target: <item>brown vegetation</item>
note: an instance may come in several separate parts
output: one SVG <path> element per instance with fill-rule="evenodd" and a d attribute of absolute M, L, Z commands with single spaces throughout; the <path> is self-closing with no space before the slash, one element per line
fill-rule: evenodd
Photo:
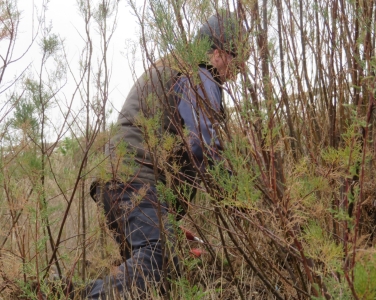
<path fill-rule="evenodd" d="M 250 47 L 251 56 L 242 69 L 236 82 L 226 85 L 228 122 L 217 132 L 224 147 L 224 165 L 215 165 L 212 170 L 200 174 L 202 181 L 199 192 L 181 223 L 193 231 L 204 241 L 204 245 L 190 243 L 177 234 L 176 241 L 183 272 L 182 277 L 173 279 L 169 296 L 173 299 L 371 299 L 376 297 L 375 237 L 376 209 L 375 156 L 375 32 L 376 4 L 369 1 L 244 1 L 234 4 L 239 17 L 247 25 L 250 35 L 245 51 Z M 113 28 L 109 24 L 117 10 L 117 1 L 104 0 L 95 5 L 86 0 L 79 3 L 86 28 L 82 29 L 85 41 L 80 72 L 76 79 L 76 91 L 60 115 L 61 123 L 58 128 L 50 116 L 50 105 L 58 103 L 60 92 L 64 85 L 66 60 L 61 61 L 47 77 L 44 67 L 49 59 L 63 50 L 56 37 L 42 34 L 44 59 L 37 75 L 30 80 L 17 79 L 17 89 L 10 89 L 8 84 L 1 81 L 9 61 L 1 49 L 3 64 L 0 73 L 0 142 L 0 298 L 41 299 L 43 293 L 53 300 L 59 287 L 53 293 L 48 278 L 64 277 L 75 281 L 77 290 L 87 281 L 107 274 L 120 258 L 118 249 L 106 227 L 102 212 L 89 197 L 89 187 L 92 177 L 106 178 L 106 158 L 102 150 L 112 133 L 110 126 L 104 126 L 110 81 L 106 47 L 102 48 L 100 64 L 95 65 L 89 19 L 95 16 L 103 46 L 110 41 Z M 192 43 L 198 24 L 219 7 L 210 1 L 166 1 L 147 2 L 148 10 L 129 2 L 139 20 L 141 32 L 140 38 L 146 70 L 158 58 L 174 50 L 171 58 L 179 65 L 183 56 L 189 67 L 198 63 L 194 53 L 202 50 Z M 4 9 L 0 14 L 0 40 L 1 46 L 18 31 L 16 27 L 8 27 L 7 23 L 18 24 L 18 12 Z M 193 258 L 189 252 L 190 247 L 203 247 L 206 252 L 201 258 Z M 15 1 L 5 0 L 0 2 L 0 7 L 14 8 Z M 73 108 L 72 101 L 80 101 L 82 110 L 77 113 Z M 47 143 L 47 130 L 52 130 L 55 141 Z M 163 153 L 166 143 L 158 143 L 156 152 Z M 233 1 L 223 1 L 222 7 L 233 6 Z M 11 40 L 8 50 L 12 51 L 15 42 Z M 232 177 L 225 170 L 232 170 Z"/>

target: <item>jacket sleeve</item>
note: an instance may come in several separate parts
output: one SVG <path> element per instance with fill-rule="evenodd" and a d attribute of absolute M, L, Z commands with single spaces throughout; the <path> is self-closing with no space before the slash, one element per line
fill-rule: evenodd
<path fill-rule="evenodd" d="M 192 82 L 186 77 L 179 78 L 175 87 L 175 91 L 178 96 L 178 111 L 183 121 L 185 126 L 189 131 L 189 135 L 191 150 L 199 166 L 203 168 L 203 160 L 205 154 L 213 160 L 219 160 L 219 151 L 221 149 L 214 127 L 218 121 L 213 124 L 211 120 L 216 120 L 216 117 L 220 115 L 222 96 L 221 89 L 207 70 L 201 70 L 200 73 L 201 82 L 198 86 L 192 87 Z M 209 119 L 209 113 L 211 117 Z"/>

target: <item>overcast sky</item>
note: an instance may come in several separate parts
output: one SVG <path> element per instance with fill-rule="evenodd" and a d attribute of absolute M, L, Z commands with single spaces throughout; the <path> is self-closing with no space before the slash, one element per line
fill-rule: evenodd
<path fill-rule="evenodd" d="M 127 56 L 127 45 L 132 41 L 137 44 L 138 38 L 138 27 L 136 18 L 131 14 L 131 9 L 124 0 L 119 2 L 119 8 L 117 28 L 111 42 L 111 46 L 109 56 L 110 67 L 112 71 L 110 86 L 111 93 L 110 100 L 116 111 L 120 109 L 124 101 L 127 94 L 133 83 L 133 79 L 128 65 Z M 56 34 L 63 40 L 68 56 L 69 63 L 73 69 L 78 70 L 78 60 L 84 44 L 80 34 L 84 35 L 85 28 L 82 18 L 78 13 L 77 0 L 51 0 L 48 4 L 46 16 L 47 24 L 51 21 L 52 29 L 52 33 Z M 18 0 L 18 7 L 21 12 L 21 19 L 18 40 L 15 49 L 15 57 L 25 51 L 32 38 L 33 30 L 35 34 L 37 24 L 36 19 L 42 8 L 43 0 Z M 7 70 L 6 77 L 9 80 L 21 72 L 29 63 L 34 62 L 35 66 L 33 70 L 37 71 L 41 55 L 38 45 L 35 42 L 33 46 L 23 59 Z M 70 98 L 72 92 L 73 82 L 71 78 L 68 78 L 68 84 L 63 90 L 66 98 Z M 139 54 L 138 61 L 137 75 L 140 75 L 142 71 Z M 95 46 L 99 50 L 99 42 Z M 93 30 L 93 36 L 96 32 Z M 95 29 L 94 24 L 92 29 Z"/>

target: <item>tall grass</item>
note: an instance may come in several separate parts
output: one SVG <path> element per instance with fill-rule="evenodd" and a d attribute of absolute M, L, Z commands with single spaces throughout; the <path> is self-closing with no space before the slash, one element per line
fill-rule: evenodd
<path fill-rule="evenodd" d="M 209 1 L 166 1 L 149 1 L 145 6 L 129 1 L 140 24 L 140 41 L 146 73 L 158 58 L 166 57 L 186 76 L 202 58 L 203 46 L 192 42 L 200 24 L 221 7 L 234 9 L 250 34 L 239 49 L 240 57 L 250 50 L 250 58 L 241 68 L 237 80 L 224 86 L 226 102 L 226 122 L 215 130 L 223 147 L 222 159 L 207 171 L 197 170 L 202 183 L 194 200 L 187 204 L 187 213 L 179 223 L 195 232 L 205 244 L 188 243 L 178 234 L 175 247 L 181 262 L 182 276 L 171 280 L 170 299 L 375 299 L 375 276 L 374 231 L 376 223 L 374 166 L 375 16 L 375 3 L 367 1 L 246 1 L 213 3 Z M 89 185 L 92 177 L 107 178 L 103 146 L 114 133 L 110 125 L 104 125 L 109 81 L 105 47 L 98 67 L 91 56 L 93 50 L 89 21 L 94 15 L 99 25 L 102 45 L 110 42 L 111 33 L 106 31 L 107 13 L 116 11 L 116 3 L 103 1 L 97 5 L 82 0 L 80 7 L 86 26 L 86 44 L 83 54 L 83 63 L 75 94 L 71 100 L 81 99 L 83 113 L 76 113 L 69 102 L 61 111 L 62 131 L 57 130 L 48 113 L 59 105 L 59 91 L 64 88 L 66 60 L 54 65 L 54 77 L 45 76 L 44 66 L 53 55 L 63 53 L 55 36 L 43 35 L 42 64 L 34 77 L 19 82 L 16 89 L 1 93 L 0 228 L 0 297 L 7 299 L 24 297 L 38 299 L 45 293 L 53 299 L 49 278 L 54 279 L 54 272 L 79 284 L 114 271 L 115 261 L 120 259 L 117 247 L 106 227 L 102 211 L 89 198 Z M 185 131 L 181 127 L 173 142 L 166 133 L 145 142 L 160 159 L 159 164 L 172 179 L 177 175 L 167 164 L 171 143 L 188 147 Z M 11 1 L 3 1 L 0 5 L 8 9 L 1 14 L 0 41 L 12 49 L 12 28 L 6 24 L 21 21 Z M 158 121 L 139 118 L 139 124 L 147 133 L 156 132 Z M 201 247 L 206 251 L 200 259 L 189 253 L 190 247 Z M 57 137 L 52 143 L 47 138 L 49 129 Z M 166 190 L 164 195 L 172 202 L 176 200 Z M 65 132 L 70 132 L 70 138 L 63 138 Z M 167 188 L 175 188 L 172 180 Z M 163 297 L 152 293 L 153 298 Z"/>

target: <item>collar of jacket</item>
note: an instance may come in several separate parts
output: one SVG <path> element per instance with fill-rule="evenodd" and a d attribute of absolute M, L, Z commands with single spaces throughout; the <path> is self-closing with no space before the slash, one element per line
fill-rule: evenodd
<path fill-rule="evenodd" d="M 199 67 L 206 68 L 211 74 L 217 83 L 222 86 L 223 84 L 223 83 L 220 78 L 220 76 L 218 70 L 211 65 L 207 63 L 203 62 L 199 64 Z"/>

